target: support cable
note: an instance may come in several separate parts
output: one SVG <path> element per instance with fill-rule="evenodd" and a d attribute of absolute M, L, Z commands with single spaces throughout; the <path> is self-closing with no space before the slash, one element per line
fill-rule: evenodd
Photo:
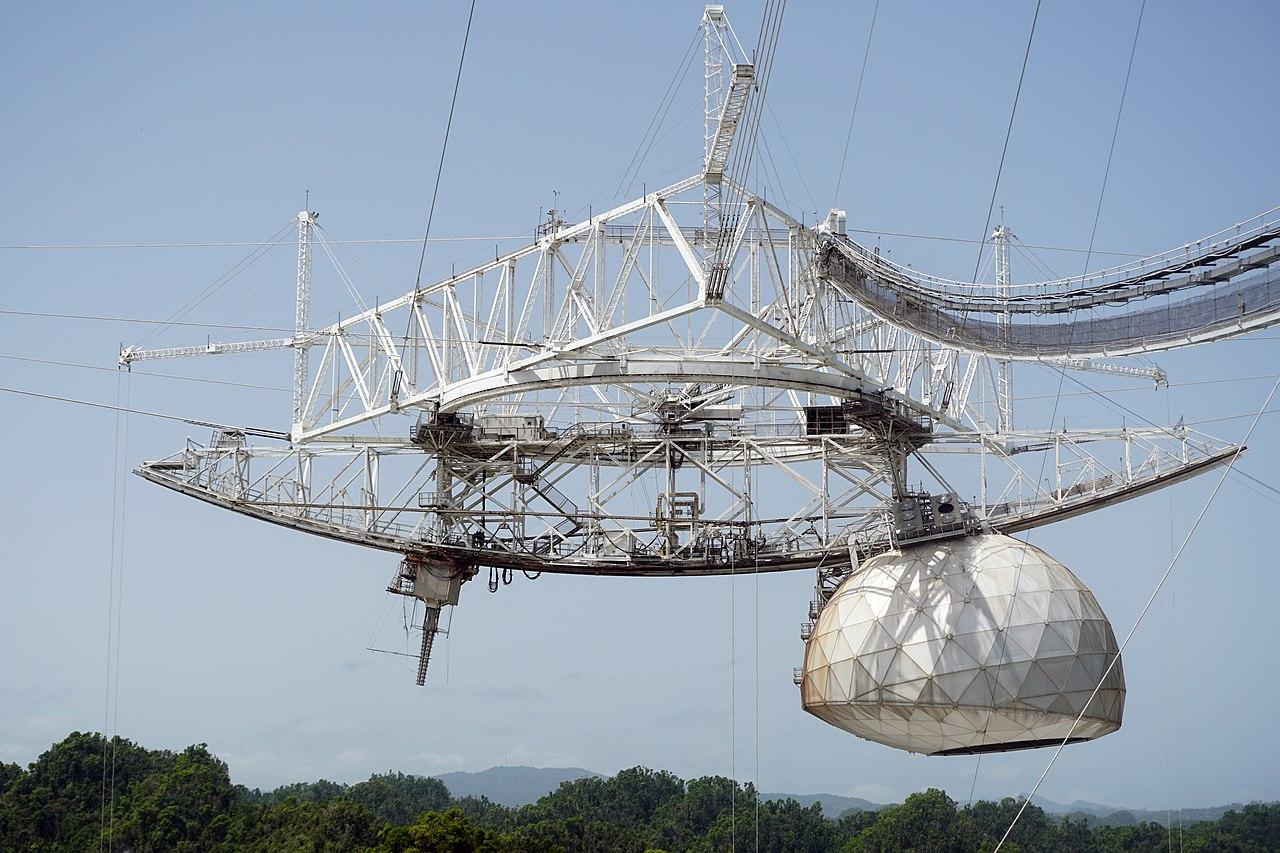
<path fill-rule="evenodd" d="M 129 421 L 127 415 L 131 392 L 131 379 L 125 371 L 117 371 L 116 405 L 113 445 L 111 525 L 108 566 L 104 688 L 104 716 L 100 791 L 99 850 L 111 850 L 113 846 L 114 826 L 114 810 L 119 701 L 120 639 L 121 634 L 125 543 L 125 522 L 127 502 L 127 478 L 120 475 L 128 455 Z"/>
<path fill-rule="evenodd" d="M 203 303 L 270 250 L 276 247 L 293 226 L 292 221 L 274 234 L 267 242 L 258 244 L 256 248 L 238 261 L 229 269 L 211 283 L 198 292 L 170 315 L 168 319 L 150 331 L 139 341 L 140 345 L 152 339 L 172 325 L 177 325 L 176 321 Z"/>
<path fill-rule="evenodd" d="M 728 772 L 730 772 L 730 791 L 728 795 L 728 849 L 737 850 L 737 595 L 737 584 L 736 563 L 732 550 L 728 556 Z"/>
<path fill-rule="evenodd" d="M 111 525 L 109 545 L 106 608 L 106 626 L 104 674 L 103 740 L 102 749 L 99 821 L 100 825 L 99 851 L 107 849 L 107 817 L 109 746 L 110 714 L 112 651 L 114 632 L 115 562 L 117 539 L 119 531 L 117 523 L 119 502 L 121 452 L 120 448 L 122 371 L 116 370 L 116 402 L 114 424 L 111 512 Z"/>
<path fill-rule="evenodd" d="M 278 392 L 288 392 L 292 389 L 277 386 L 271 386 L 172 374 L 141 371 L 128 371 L 133 375 L 196 382 L 230 387 Z M 0 354 L 0 360 L 13 361 L 39 365 L 116 373 L 120 368 L 98 365 L 5 354 Z"/>
<path fill-rule="evenodd" d="M 875 28 L 880 2 L 876 0 L 868 32 L 851 115 L 848 125 L 839 172 L 833 195 L 832 205 L 833 209 L 837 204 L 847 161 L 852 134 L 859 105 L 868 61 L 869 53 Z"/>
<path fill-rule="evenodd" d="M 116 555 L 115 636 L 112 694 L 111 750 L 109 791 L 107 849 L 110 850 L 113 842 L 115 789 L 117 762 L 119 703 L 119 685 L 125 563 L 126 550 L 128 478 L 121 476 L 118 550 Z M 126 371 L 123 419 L 123 436 L 119 469 L 127 465 L 130 427 L 129 408 L 131 401 L 131 380 Z"/>
<path fill-rule="evenodd" d="M 1087 270 L 1092 250 L 1092 246 L 1105 195 L 1106 185 L 1122 115 L 1142 20 L 1142 11 L 1145 7 L 1146 0 L 1142 0 L 1143 4 L 1141 8 L 1133 39 L 1119 106 L 1117 110 L 1107 162 L 1096 208 L 1089 249 L 1085 259 L 1085 272 Z M 996 197 L 1007 148 L 1028 59 L 1040 5 L 1038 0 L 1021 73 L 1009 124 L 988 212 L 987 223 L 984 229 L 984 235 L 990 227 L 990 218 Z M 1067 376 L 1066 370 L 1059 369 L 1059 379 L 1055 392 L 1052 410 L 1049 422 L 1049 430 L 1052 431 L 1059 410 L 1063 381 Z M 1015 591 L 1019 583 L 1027 551 L 1024 547 L 1020 557 L 1014 583 Z M 1042 483 L 1048 456 L 1047 452 L 1042 455 L 1037 484 Z M 981 762 L 981 754 L 979 754 L 975 767 L 973 782 L 971 786 L 970 805 L 972 798 Z M 1003 629 L 1007 624 L 1001 626 L 1002 648 L 1008 644 L 1007 633 Z M 993 683 L 992 688 L 992 701 L 995 701 L 995 687 Z M 978 270 L 976 266 L 973 280 L 976 284 Z M 1006 623 L 1012 613 L 1012 609 L 1005 616 Z M 979 246 L 979 264 L 983 247 Z M 1026 541 L 1029 547 L 1031 537 L 1027 536 Z"/>
<path fill-rule="evenodd" d="M 731 211 L 721 226 L 712 257 L 714 266 L 724 263 L 731 242 L 735 234 L 741 215 L 740 206 L 744 198 L 746 178 L 754 158 L 756 138 L 758 134 L 782 20 L 786 4 L 785 0 L 775 3 L 767 3 L 762 18 L 755 59 L 758 70 L 756 86 L 758 94 L 752 101 L 748 112 L 739 125 L 742 130 L 740 144 L 735 146 L 730 163 L 724 174 L 732 179 L 721 205 Z"/>
<path fill-rule="evenodd" d="M 1024 812 L 1028 803 L 1032 801 L 1100 689 L 1120 659 L 1155 600 L 1159 595 L 1222 487 L 1266 409 L 1280 388 L 1278 379 L 1267 396 L 1239 447 L 1233 455 L 1177 551 L 1158 580 L 1154 589 L 1139 613 L 1136 620 L 1080 711 L 1069 730 L 1057 747 L 1035 785 L 1022 803 L 1018 811 L 993 852 L 998 853 Z"/>
<path fill-rule="evenodd" d="M 737 581 L 733 551 L 728 552 L 728 775 L 730 775 L 730 790 L 728 790 L 728 849 L 737 850 L 737 661 L 735 660 L 737 651 L 737 604 L 734 594 Z"/>
<path fill-rule="evenodd" d="M 1145 10 L 1146 0 L 1142 0 L 1133 39 L 1115 122 L 1097 205 L 1095 212 L 1083 274 L 1087 274 L 1106 190 L 1120 124 L 1129 85 L 1135 55 Z"/>
<path fill-rule="evenodd" d="M 990 227 L 990 222 L 996 199 L 1015 117 L 1019 101 L 1041 4 L 1041 0 L 1037 0 L 1025 51 L 1017 87 L 1011 111 L 986 218 L 983 231 L 983 237 L 973 275 L 972 283 L 976 284 L 982 257 L 982 250 L 985 245 Z"/>
<path fill-rule="evenodd" d="M 422 273 L 441 181 L 466 52 L 475 8 L 475 0 L 471 0 L 461 52 L 455 76 L 455 80 L 432 193 L 427 220 L 423 235 L 413 291 L 414 300 L 411 307 L 416 308 L 421 288 Z M 398 398 L 403 376 L 403 367 L 395 373 L 389 395 L 393 405 Z M 407 315 L 403 347 L 407 351 L 413 320 L 413 309 Z"/>
<path fill-rule="evenodd" d="M 1169 848 L 1172 853 L 1172 813 L 1174 804 L 1178 803 L 1178 832 L 1179 850 L 1182 849 L 1183 836 L 1181 774 L 1181 718 L 1180 683 L 1178 661 L 1176 582 L 1175 577 L 1169 585 L 1170 639 L 1169 643 L 1172 683 L 1173 726 L 1170 739 L 1174 748 L 1166 751 L 1174 757 L 1175 770 L 1169 774 L 1170 810 L 1167 821 Z M 1174 515 L 1174 490 L 1166 489 L 1168 508 L 1168 536 L 1170 560 L 1174 555 L 1175 542 Z M 1165 398 L 1167 423 L 1171 420 L 1171 403 L 1172 391 L 1166 388 Z"/>
<path fill-rule="evenodd" d="M 979 246 L 972 279 L 976 283 L 981 267 L 983 250 L 997 194 L 1026 71 L 1040 9 L 1040 0 L 1037 1 L 1030 28 L 1014 99 L 1011 109 L 983 232 L 984 244 Z M 1013 589 L 1016 594 L 1028 550 L 1031 546 L 1029 538 L 1020 553 Z M 972 805 L 983 755 L 979 753 L 976 758 L 968 805 Z M 1001 656 L 1008 641 L 1005 628 L 1012 613 L 1011 607 L 1003 619 L 1000 628 Z M 1041 456 L 1041 465 L 1037 483 L 1042 481 L 1047 454 Z M 996 702 L 995 685 L 991 682 L 990 699 L 993 706 Z M 985 743 L 986 728 L 983 728 L 981 742 Z M 1056 402 L 1053 417 L 1056 417 Z"/>
<path fill-rule="evenodd" d="M 1091 235 L 1084 263 L 1084 273 L 1087 273 L 1093 250 L 1093 245 L 1105 196 L 1106 188 L 1125 102 L 1145 10 L 1146 0 L 1142 0 L 1133 38 L 1120 98 L 1113 127 L 1113 132 L 1091 231 Z M 1058 383 L 1054 398 L 1053 411 L 1049 426 L 1051 430 L 1059 407 L 1063 380 L 1066 376 L 1066 372 L 1060 370 Z M 1074 337 L 1075 326 L 1072 326 L 1072 336 Z M 993 191 L 992 202 L 994 203 L 995 195 Z M 1037 4 L 1037 13 L 1039 8 L 1039 0 Z"/>
<path fill-rule="evenodd" d="M 415 281 L 415 291 L 419 289 L 426 249 L 430 238 L 430 233 L 440 185 L 460 83 L 475 7 L 475 0 L 471 0 L 462 48 L 455 77 L 455 81 L 443 138 L 435 181 L 425 229 Z"/>
<path fill-rule="evenodd" d="M 637 175 L 652 146 L 659 138 L 659 134 L 671 107 L 674 102 L 674 93 L 678 91 L 692 63 L 693 54 L 701 27 L 697 27 L 694 31 L 672 77 L 626 167 L 615 181 L 611 181 L 604 189 L 591 199 L 590 205 L 614 188 L 611 198 L 615 199 L 629 187 L 628 180 L 634 181 L 633 169 Z M 654 140 L 648 141 L 652 133 Z"/>
<path fill-rule="evenodd" d="M 760 578 L 758 553 L 756 553 L 754 572 L 754 596 L 753 600 L 754 616 L 754 722 L 755 726 L 754 737 L 754 764 L 755 790 L 754 794 L 755 850 L 758 851 L 760 846 L 760 782 L 759 767 L 760 745 L 760 707 L 759 703 L 760 683 L 759 656 L 760 652 L 759 623 L 759 590 Z"/>
<path fill-rule="evenodd" d="M 243 432 L 248 435 L 284 440 L 289 440 L 289 434 L 284 432 L 255 428 L 239 427 L 215 422 L 199 420 L 127 407 L 77 399 L 63 396 L 44 394 L 25 390 L 6 387 L 0 387 L 0 392 L 47 400 L 74 404 L 119 412 L 146 416 L 185 423 L 190 425 Z"/>

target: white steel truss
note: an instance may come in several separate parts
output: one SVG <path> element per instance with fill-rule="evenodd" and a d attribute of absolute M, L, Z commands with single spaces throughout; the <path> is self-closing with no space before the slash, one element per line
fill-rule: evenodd
<path fill-rule="evenodd" d="M 810 228 L 725 172 L 755 80 L 720 6 L 704 12 L 705 96 L 704 159 L 699 173 L 579 222 L 548 221 L 530 244 L 315 329 L 310 327 L 312 252 L 317 213 L 299 213 L 295 329 L 293 337 L 120 352 L 122 365 L 146 359 L 293 349 L 293 395 L 287 443 L 249 442 L 252 431 L 219 429 L 211 442 L 141 466 L 137 473 L 168 488 L 264 521 L 406 555 L 392 588 L 426 604 L 421 681 L 441 606 L 456 603 L 459 585 L 479 570 L 628 575 L 712 574 L 818 568 L 821 586 L 841 576 L 853 558 L 891 547 L 890 506 L 918 470 L 931 490 L 964 496 L 982 527 L 1009 533 L 1112 505 L 1229 461 L 1240 448 L 1182 428 L 1028 430 L 1015 428 L 1013 368 L 1037 361 L 1062 369 L 1165 379 L 1159 368 L 1110 359 L 1105 351 L 1050 348 L 1045 355 L 1009 346 L 1015 312 L 1026 326 L 1026 300 L 1079 300 L 1082 280 L 1056 283 L 1054 292 L 1012 284 L 1008 267 L 1009 232 L 998 228 L 995 293 L 930 278 L 889 263 L 846 238 L 842 212 Z M 1186 262 L 1197 271 L 1218 260 L 1265 270 L 1269 231 L 1259 225 L 1237 246 L 1214 246 Z M 979 345 L 949 334 L 935 305 L 961 311 L 969 298 L 996 319 Z M 1129 299 L 1162 287 L 1160 275 L 1182 275 L 1170 263 L 1098 279 Z"/>

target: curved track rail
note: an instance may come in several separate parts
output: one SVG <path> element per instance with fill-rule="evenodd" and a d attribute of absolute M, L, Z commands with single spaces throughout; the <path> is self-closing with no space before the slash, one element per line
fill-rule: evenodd
<path fill-rule="evenodd" d="M 1004 358 L 1019 359 L 1109 357 L 1161 350 L 1235 336 L 1280 323 L 1280 222 L 1259 217 L 1257 226 L 1232 231 L 1229 238 L 1203 241 L 1144 261 L 1088 276 L 1009 287 L 1007 295 L 994 293 L 988 285 L 972 285 L 921 275 L 882 258 L 843 235 L 823 232 L 816 259 L 821 272 L 835 287 L 879 317 L 942 344 Z M 1048 315 L 1062 315 L 1065 319 L 1046 321 Z"/>

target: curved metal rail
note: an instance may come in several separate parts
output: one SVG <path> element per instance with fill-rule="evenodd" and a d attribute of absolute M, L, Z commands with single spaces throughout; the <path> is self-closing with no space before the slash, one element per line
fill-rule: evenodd
<path fill-rule="evenodd" d="M 1268 220 L 1229 239 L 1197 244 L 1197 250 L 1174 253 L 1090 276 L 1015 286 L 1008 295 L 993 294 L 987 285 L 971 285 L 924 276 L 887 261 L 843 235 L 823 232 L 817 259 L 819 270 L 841 291 L 883 319 L 946 345 L 1006 358 L 1083 357 L 1112 356 L 1168 349 L 1242 334 L 1280 322 L 1280 225 Z M 1119 310 L 1128 303 L 1142 303 L 1157 297 L 1166 297 L 1133 310 Z M 1064 314 L 1064 320 L 1043 323 L 1042 316 Z"/>
<path fill-rule="evenodd" d="M 415 444 L 389 445 L 377 449 L 337 446 L 323 450 L 259 446 L 216 440 L 209 446 L 192 445 L 172 457 L 143 464 L 134 472 L 153 483 L 246 516 L 328 538 L 433 561 L 464 570 L 479 567 L 584 575 L 641 576 L 713 575 L 837 567 L 848 563 L 851 544 L 864 556 L 890 547 L 886 511 L 879 492 L 886 472 L 871 471 L 820 494 L 789 517 L 734 519 L 699 501 L 700 511 L 678 523 L 678 541 L 663 540 L 663 517 L 625 515 L 591 495 L 581 509 L 582 492 L 561 477 L 581 459 L 554 459 L 528 476 L 497 453 L 476 453 L 475 487 L 485 490 L 482 501 L 429 491 L 435 475 L 425 470 L 431 455 Z M 985 453 L 992 463 L 1029 453 L 1050 452 L 1059 460 L 1049 487 L 1013 467 L 1007 484 L 973 499 L 975 512 L 994 529 L 1014 533 L 1100 509 L 1166 487 L 1229 461 L 1242 448 L 1186 432 L 1122 430 L 1118 432 L 1020 433 L 1005 450 L 991 450 L 977 434 L 943 434 L 927 453 Z M 748 445 L 758 457 L 800 441 L 862 465 L 866 452 L 838 436 L 802 439 L 741 438 L 737 455 L 726 449 L 724 467 L 741 466 Z M 638 444 L 632 460 L 636 471 L 651 470 L 662 449 L 656 439 L 618 435 L 607 441 Z M 565 455 L 599 458 L 598 448 L 585 445 Z M 1110 462 L 1092 448 L 1106 442 L 1114 445 Z M 336 469 L 341 473 L 321 478 L 321 468 Z M 616 535 L 627 535 L 628 546 L 619 547 Z M 570 499 L 555 483 L 575 493 Z M 513 490 L 517 499 L 499 500 Z"/>

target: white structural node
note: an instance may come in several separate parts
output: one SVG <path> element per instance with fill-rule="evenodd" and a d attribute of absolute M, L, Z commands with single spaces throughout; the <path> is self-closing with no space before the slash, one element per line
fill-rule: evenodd
<path fill-rule="evenodd" d="M 1180 426 L 1030 429 L 1015 421 L 1012 371 L 1028 362 L 1164 380 L 1160 369 L 1116 357 L 1242 333 L 1280 320 L 1276 222 L 1265 217 L 1157 258 L 1073 279 L 1018 285 L 1009 278 L 1010 231 L 996 229 L 997 283 L 962 284 L 894 264 L 849 238 L 841 210 L 812 228 L 752 190 L 738 152 L 759 129 L 759 82 L 720 6 L 704 12 L 706 122 L 702 168 L 696 174 L 576 223 L 550 217 L 526 246 L 317 328 L 308 328 L 314 212 L 299 214 L 296 328 L 292 338 L 157 350 L 124 349 L 120 361 L 268 349 L 294 349 L 294 406 L 287 441 L 251 441 L 253 431 L 222 429 L 213 438 L 137 468 L 140 476 L 176 491 L 261 520 L 403 556 L 390 589 L 423 602 L 420 683 L 443 607 L 457 603 L 463 582 L 487 569 L 492 589 L 516 572 L 670 576 L 815 569 L 819 580 L 810 618 L 817 620 L 840 583 L 913 544 L 1007 534 L 1099 509 L 1186 479 L 1229 460 L 1240 448 Z M 932 485 L 912 489 L 916 474 Z"/>

